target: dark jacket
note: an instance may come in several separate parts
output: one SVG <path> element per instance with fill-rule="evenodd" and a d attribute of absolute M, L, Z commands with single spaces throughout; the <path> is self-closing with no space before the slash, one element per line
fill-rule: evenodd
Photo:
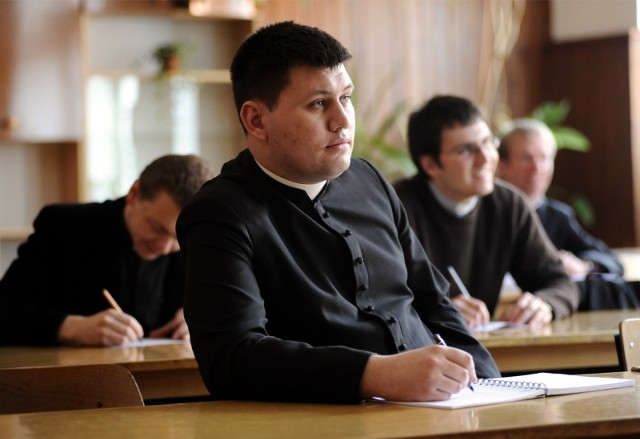
<path fill-rule="evenodd" d="M 215 398 L 342 402 L 356 402 L 362 374 L 369 356 L 374 353 L 391 354 L 435 344 L 433 333 L 440 333 L 449 345 L 461 348 L 473 355 L 479 376 L 498 376 L 499 372 L 489 353 L 469 332 L 461 316 L 447 298 L 448 283 L 432 266 L 409 227 L 406 216 L 393 190 L 369 164 L 354 158 L 348 170 L 328 183 L 313 202 L 303 191 L 280 184 L 262 172 L 247 149 L 235 159 L 224 166 L 220 175 L 207 183 L 185 208 L 178 220 L 177 231 L 186 266 L 185 316 L 189 325 L 193 349 L 206 385 Z"/>
<path fill-rule="evenodd" d="M 125 199 L 86 204 L 60 204 L 44 207 L 34 222 L 34 233 L 18 248 L 18 257 L 13 261 L 0 283 L 0 344 L 56 344 L 58 328 L 68 314 L 91 315 L 109 307 L 101 292 L 106 287 L 124 311 L 135 317 L 147 332 L 168 322 L 182 305 L 184 279 L 177 253 L 150 261 L 143 261 L 134 253 L 132 242 L 126 229 L 123 215 Z"/>
<path fill-rule="evenodd" d="M 623 275 L 623 267 L 615 256 L 609 249 L 606 244 L 590 235 L 581 227 L 576 218 L 573 209 L 568 205 L 557 200 L 546 198 L 536 210 L 542 224 L 550 239 L 557 249 L 569 251 L 581 259 L 593 262 L 596 266 L 596 271 Z"/>

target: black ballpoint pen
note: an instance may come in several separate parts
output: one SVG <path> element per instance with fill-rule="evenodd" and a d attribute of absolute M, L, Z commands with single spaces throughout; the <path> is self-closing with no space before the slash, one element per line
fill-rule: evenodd
<path fill-rule="evenodd" d="M 435 337 L 439 345 L 446 346 L 448 346 L 447 345 L 442 337 L 438 334 L 434 334 Z M 468 383 L 467 387 L 472 391 L 475 392 L 475 391 L 471 383 Z"/>

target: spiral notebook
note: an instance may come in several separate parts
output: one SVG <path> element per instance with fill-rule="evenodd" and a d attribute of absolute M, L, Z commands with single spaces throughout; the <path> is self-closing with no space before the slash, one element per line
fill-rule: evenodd
<path fill-rule="evenodd" d="M 373 400 L 378 402 L 425 407 L 452 409 L 487 405 L 518 401 L 546 396 L 580 393 L 634 386 L 636 380 L 630 379 L 603 377 L 593 377 L 553 373 L 537 373 L 504 378 L 482 379 L 473 385 L 474 391 L 465 387 L 462 391 L 451 396 L 450 400 L 426 402 L 409 402 L 389 401 L 377 398 Z"/>

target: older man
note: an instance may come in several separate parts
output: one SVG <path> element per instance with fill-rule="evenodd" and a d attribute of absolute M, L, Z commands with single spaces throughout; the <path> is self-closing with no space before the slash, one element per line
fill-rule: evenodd
<path fill-rule="evenodd" d="M 568 205 L 552 198 L 547 198 L 546 193 L 554 175 L 554 162 L 557 148 L 554 136 L 545 123 L 532 119 L 519 119 L 512 122 L 503 135 L 500 148 L 499 176 L 523 191 L 534 207 L 550 239 L 559 250 L 563 264 L 569 274 L 583 276 L 591 272 L 602 272 L 622 274 L 622 266 L 604 242 L 595 238 L 585 231 L 576 219 L 573 209 Z"/>
<path fill-rule="evenodd" d="M 500 177 L 522 190 L 533 205 L 547 234 L 558 250 L 563 265 L 568 274 L 577 282 L 581 298 L 579 308 L 585 310 L 619 308 L 635 308 L 640 306 L 633 287 L 624 281 L 622 265 L 605 243 L 589 234 L 577 221 L 574 210 L 567 204 L 545 196 L 554 175 L 554 162 L 557 148 L 555 138 L 545 123 L 532 119 L 519 119 L 511 122 L 503 134 L 499 151 L 500 155 L 499 172 Z"/>

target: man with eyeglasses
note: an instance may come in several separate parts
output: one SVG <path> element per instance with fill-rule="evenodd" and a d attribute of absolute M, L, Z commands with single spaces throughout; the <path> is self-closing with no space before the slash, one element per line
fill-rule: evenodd
<path fill-rule="evenodd" d="M 509 184 L 493 178 L 498 162 L 497 140 L 492 133 L 481 111 L 469 100 L 454 96 L 436 96 L 411 115 L 408 127 L 409 150 L 419 173 L 413 177 L 396 182 L 394 186 L 407 212 L 411 225 L 435 266 L 445 274 L 451 266 L 470 294 L 464 294 L 463 287 L 452 287 L 452 299 L 471 328 L 488 323 L 497 306 L 505 273 L 510 273 L 524 293 L 506 307 L 499 319 L 510 322 L 537 325 L 572 314 L 578 307 L 578 291 L 562 267 L 558 254 L 522 193 Z"/>

